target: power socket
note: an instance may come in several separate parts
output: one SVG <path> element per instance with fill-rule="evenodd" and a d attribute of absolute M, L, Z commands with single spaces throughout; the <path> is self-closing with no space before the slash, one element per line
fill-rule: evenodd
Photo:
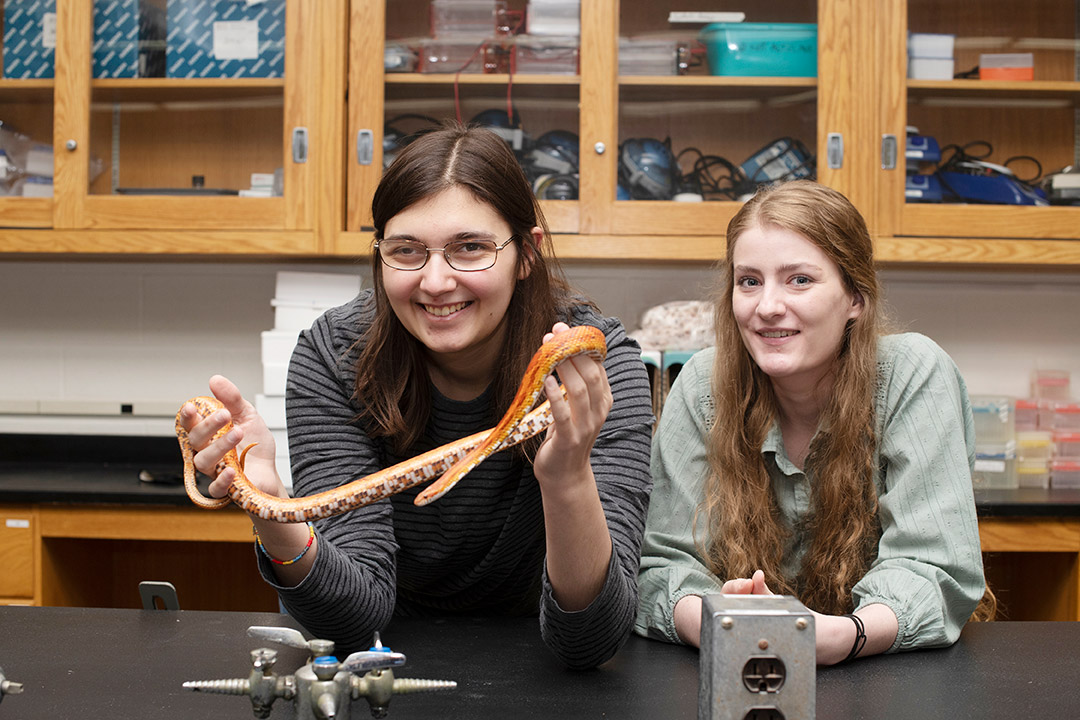
<path fill-rule="evenodd" d="M 794 597 L 775 595 L 708 595 L 703 598 L 699 674 L 698 720 L 812 720 L 815 716 L 816 688 L 816 647 L 814 618 L 811 612 Z"/>

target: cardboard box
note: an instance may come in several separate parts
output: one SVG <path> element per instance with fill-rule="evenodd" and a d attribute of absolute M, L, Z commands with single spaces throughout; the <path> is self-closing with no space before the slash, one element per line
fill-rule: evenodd
<path fill-rule="evenodd" d="M 6 0 L 3 4 L 4 19 L 3 52 L 3 77 L 15 79 L 54 78 L 54 65 L 56 41 L 56 13 L 55 0 Z"/>
<path fill-rule="evenodd" d="M 251 5 L 244 0 L 169 0 L 167 7 L 167 25 L 166 76 L 172 78 L 267 77 L 283 77 L 285 69 L 285 0 L 271 0 Z"/>
<path fill-rule="evenodd" d="M 56 17 L 56 0 L 4 0 L 3 77 L 16 79 L 51 78 L 55 75 Z M 137 77 L 138 71 L 140 0 L 100 0 L 94 3 L 93 14 L 94 34 L 92 42 L 93 64 L 93 77 L 100 78 Z"/>
<path fill-rule="evenodd" d="M 106 0 L 95 2 L 93 7 L 94 23 L 94 36 L 92 45 L 93 63 L 93 76 L 97 78 L 132 78 L 138 76 L 139 62 L 139 0 Z"/>

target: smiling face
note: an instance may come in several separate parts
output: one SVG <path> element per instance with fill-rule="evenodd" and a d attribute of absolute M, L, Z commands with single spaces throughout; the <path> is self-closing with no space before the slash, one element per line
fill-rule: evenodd
<path fill-rule="evenodd" d="M 864 304 L 845 285 L 838 267 L 819 247 L 798 233 L 777 227 L 753 225 L 736 238 L 732 252 L 733 278 L 732 310 L 744 344 L 754 361 L 776 386 L 795 392 L 812 392 L 830 373 L 842 342 L 846 324 L 861 313 Z"/>
<path fill-rule="evenodd" d="M 430 359 L 437 365 L 477 368 L 485 372 L 493 366 L 500 351 L 505 333 L 504 319 L 517 281 L 528 275 L 528 269 L 518 270 L 518 245 L 512 242 L 499 252 L 495 264 L 489 269 L 473 272 L 456 271 L 447 264 L 442 253 L 431 253 L 423 268 L 411 271 L 396 270 L 385 265 L 381 268 L 383 285 L 391 308 L 404 327 L 428 349 Z M 421 243 L 431 248 L 441 248 L 453 241 L 469 240 L 488 241 L 500 246 L 514 234 L 507 222 L 488 204 L 477 200 L 465 187 L 453 186 L 412 205 L 393 216 L 385 225 L 384 240 L 404 239 Z"/>

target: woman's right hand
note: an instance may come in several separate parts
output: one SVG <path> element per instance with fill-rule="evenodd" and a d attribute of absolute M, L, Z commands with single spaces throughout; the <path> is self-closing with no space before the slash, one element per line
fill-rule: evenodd
<path fill-rule="evenodd" d="M 205 419 L 200 417 L 192 404 L 186 404 L 181 412 L 181 423 L 188 431 L 189 442 L 195 452 L 194 463 L 196 470 L 213 479 L 208 490 L 211 497 L 224 497 L 236 476 L 234 469 L 226 468 L 218 472 L 219 464 L 228 451 L 235 450 L 239 454 L 246 448 L 252 445 L 244 460 L 244 474 L 255 487 L 277 497 L 288 497 L 288 493 L 277 474 L 275 459 L 275 441 L 265 422 L 251 403 L 244 399 L 237 386 L 223 376 L 215 375 L 209 381 L 210 391 L 225 407 Z M 213 435 L 231 421 L 234 427 L 225 435 L 211 442 Z"/>

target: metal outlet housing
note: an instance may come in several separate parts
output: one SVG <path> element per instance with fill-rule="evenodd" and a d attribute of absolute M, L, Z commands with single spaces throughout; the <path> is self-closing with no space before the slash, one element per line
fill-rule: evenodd
<path fill-rule="evenodd" d="M 812 720 L 815 716 L 816 688 L 816 650 L 814 618 L 811 612 L 792 596 L 736 595 L 716 594 L 703 597 L 699 674 L 698 720 Z"/>

